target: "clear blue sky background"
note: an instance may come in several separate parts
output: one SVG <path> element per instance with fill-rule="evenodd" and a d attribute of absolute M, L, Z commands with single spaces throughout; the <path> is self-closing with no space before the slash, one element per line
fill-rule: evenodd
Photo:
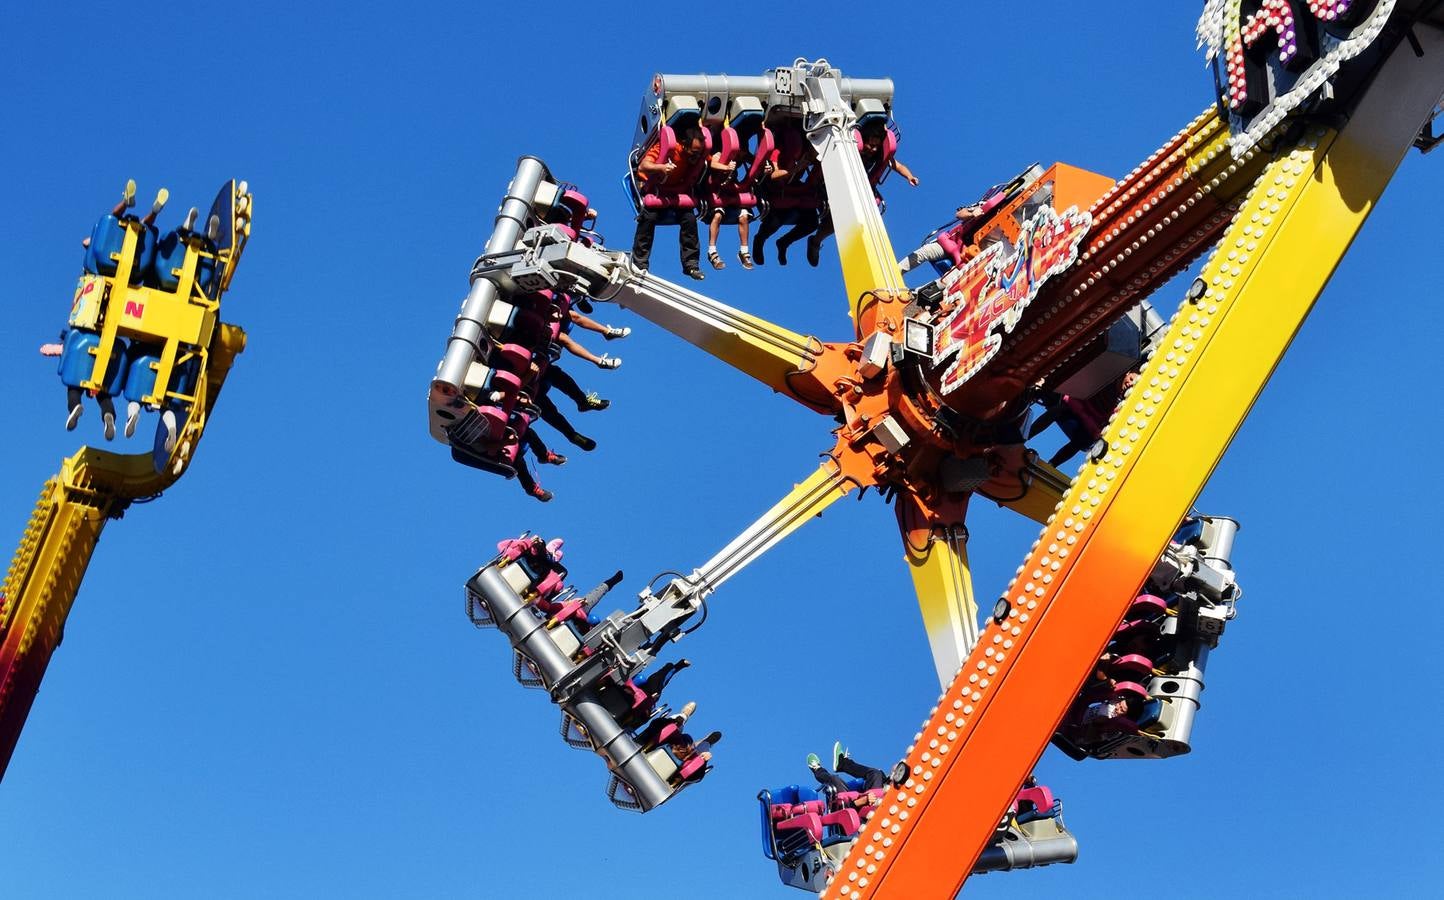
<path fill-rule="evenodd" d="M 659 570 L 697 566 L 814 467 L 829 425 L 628 313 L 603 307 L 602 319 L 635 327 L 618 372 L 571 368 L 615 406 L 578 419 L 601 447 L 543 475 L 558 500 L 543 507 L 509 483 L 457 466 L 426 433 L 424 392 L 516 156 L 534 153 L 590 193 L 612 246 L 628 246 L 632 224 L 619 182 L 639 97 L 654 71 L 756 73 L 799 56 L 825 56 L 851 74 L 895 78 L 903 157 L 923 185 L 888 184 L 888 225 L 901 249 L 982 189 L 1038 159 L 1122 176 L 1211 101 L 1211 80 L 1192 44 L 1195 4 L 1049 3 L 779 8 L 726 6 L 682 16 L 599 5 L 245 4 L 241 9 L 9 3 L 0 10 L 0 147 L 9 215 L 0 221 L 0 270 L 10 298 L 0 322 L 0 383 L 6 391 L 0 545 L 9 554 L 45 477 L 100 426 L 94 406 L 71 435 L 53 362 L 34 353 L 63 326 L 84 235 L 128 177 L 173 191 L 166 226 L 232 176 L 249 179 L 256 197 L 254 238 L 223 310 L 250 333 L 193 470 L 162 500 L 108 527 L 0 793 L 1 893 L 10 896 L 627 896 L 665 884 L 682 896 L 785 896 L 759 849 L 755 792 L 806 778 L 803 755 L 845 738 L 858 758 L 888 764 L 901 753 L 938 690 L 889 509 L 873 494 L 840 504 L 718 592 L 708 625 L 677 648 L 695 661 L 672 694 L 698 699 L 697 728 L 724 730 L 715 771 L 702 786 L 645 818 L 610 807 L 603 763 L 558 741 L 556 709 L 511 681 L 505 641 L 464 619 L 461 584 L 501 538 L 528 529 L 567 536 L 572 573 L 585 584 L 625 567 L 623 599 Z M 1212 480 L 1200 506 L 1244 521 L 1235 559 L 1248 596 L 1211 666 L 1193 756 L 1166 762 L 1076 764 L 1050 752 L 1041 765 L 1083 847 L 1077 865 L 975 879 L 971 895 L 1114 896 L 1122 884 L 1181 897 L 1427 894 L 1440 865 L 1437 674 L 1432 647 L 1443 624 L 1435 581 L 1438 419 L 1425 409 L 1440 372 L 1432 344 L 1444 323 L 1433 287 L 1441 161 L 1412 155 Z M 850 333 L 833 249 L 820 268 L 729 269 L 704 284 L 715 297 L 828 340 Z M 1036 529 L 980 502 L 970 522 L 978 593 L 987 603 L 1004 585 Z M 662 230 L 657 271 L 676 275 L 673 231 Z M 1171 310 L 1177 284 L 1156 299 Z"/>

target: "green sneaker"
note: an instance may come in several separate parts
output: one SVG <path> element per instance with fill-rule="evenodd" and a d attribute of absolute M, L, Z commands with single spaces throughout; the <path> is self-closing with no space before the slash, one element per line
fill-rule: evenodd
<path fill-rule="evenodd" d="M 820 768 L 820 760 L 816 753 L 809 753 L 806 759 L 807 764 L 810 769 Z"/>
<path fill-rule="evenodd" d="M 847 756 L 847 749 L 842 745 L 840 741 L 836 741 L 833 747 L 833 763 L 832 767 L 835 772 L 839 763 L 842 758 Z"/>

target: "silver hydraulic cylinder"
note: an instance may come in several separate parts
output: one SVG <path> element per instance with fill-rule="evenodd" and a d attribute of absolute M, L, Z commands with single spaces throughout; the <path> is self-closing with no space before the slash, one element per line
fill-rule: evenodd
<path fill-rule="evenodd" d="M 978 873 L 1026 868 L 1062 863 L 1073 863 L 1078 857 L 1078 842 L 1071 833 L 1063 832 L 1055 837 L 1037 838 L 1015 837 L 1011 831 L 1008 836 L 988 846 L 980 856 L 972 871 Z"/>
<path fill-rule="evenodd" d="M 433 380 L 433 389 L 443 386 L 457 393 L 463 391 L 469 367 L 484 351 L 483 345 L 487 316 L 498 295 L 496 285 L 484 278 L 477 278 L 471 283 L 469 292 L 463 301 L 444 355 Z M 516 172 L 508 187 L 495 219 L 492 233 L 485 246 L 484 254 L 490 255 L 514 250 L 527 225 L 538 190 L 548 178 L 548 172 L 543 162 L 535 157 L 524 156 L 519 159 Z"/>

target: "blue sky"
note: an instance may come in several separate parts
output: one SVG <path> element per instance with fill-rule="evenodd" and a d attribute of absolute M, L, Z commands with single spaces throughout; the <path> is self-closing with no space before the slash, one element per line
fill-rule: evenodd
<path fill-rule="evenodd" d="M 460 586 L 501 537 L 529 529 L 567 537 L 572 574 L 588 585 L 624 567 L 623 600 L 661 570 L 699 565 L 814 467 L 830 426 L 628 313 L 602 307 L 603 320 L 634 326 L 618 372 L 571 368 L 614 407 L 576 420 L 601 446 L 542 476 L 558 498 L 544 507 L 501 480 L 456 466 L 426 432 L 424 391 L 516 156 L 534 153 L 592 196 L 611 246 L 628 246 L 632 227 L 620 181 L 638 99 L 654 71 L 754 74 L 799 56 L 826 57 L 849 74 L 893 77 L 904 159 L 923 183 L 888 182 L 888 225 L 900 250 L 985 188 L 1035 161 L 1064 161 L 1119 177 L 1211 102 L 1211 80 L 1193 46 L 1194 5 L 1049 2 L 993 8 L 834 6 L 825 11 L 742 9 L 684 18 L 605 7 L 258 3 L 241 10 L 143 12 L 132 4 L 9 4 L 0 11 L 1 154 L 11 215 L 0 221 L 0 267 L 13 297 L 0 324 L 0 381 L 7 393 L 0 546 L 12 550 L 42 482 L 81 441 L 99 440 L 95 409 L 67 435 L 61 385 L 35 348 L 62 328 L 85 233 L 128 178 L 173 192 L 168 225 L 230 177 L 248 178 L 256 195 L 254 237 L 223 310 L 250 334 L 191 472 L 157 504 L 135 508 L 107 529 L 0 793 L 6 896 L 626 896 L 661 883 L 686 896 L 786 896 L 759 850 L 755 792 L 806 778 L 803 756 L 844 738 L 859 758 L 888 764 L 900 754 L 938 691 L 890 512 L 873 493 L 838 505 L 715 594 L 709 624 L 676 648 L 695 662 L 669 693 L 698 700 L 697 728 L 725 731 L 708 781 L 645 818 L 607 805 L 603 763 L 558 741 L 556 709 L 511 681 L 505 641 L 466 622 Z M 1075 764 L 1051 753 L 1040 764 L 1083 848 L 1077 865 L 975 879 L 968 892 L 983 897 L 1042 891 L 1103 898 L 1147 872 L 1177 897 L 1414 895 L 1438 875 L 1443 834 L 1429 802 L 1441 786 L 1431 641 L 1443 623 L 1430 572 L 1439 489 L 1426 465 L 1442 436 L 1426 400 L 1439 368 L 1429 342 L 1444 323 L 1429 283 L 1440 182 L 1436 161 L 1410 156 L 1210 483 L 1199 506 L 1243 521 L 1235 559 L 1247 596 L 1210 668 L 1193 756 L 1165 762 Z M 704 283 L 713 296 L 827 340 L 850 334 L 832 249 L 821 268 L 728 269 Z M 970 521 L 978 594 L 986 602 L 1003 587 L 1036 528 L 978 502 Z M 671 230 L 662 229 L 656 269 L 676 275 Z M 1171 310 L 1182 287 L 1156 297 Z"/>

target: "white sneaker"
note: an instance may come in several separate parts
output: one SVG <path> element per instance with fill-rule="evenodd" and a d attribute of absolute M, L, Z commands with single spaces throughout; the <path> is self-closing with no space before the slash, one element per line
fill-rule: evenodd
<path fill-rule="evenodd" d="M 172 452 L 175 446 L 177 437 L 177 424 L 174 412 L 166 408 L 161 415 L 161 426 L 165 432 L 165 438 L 163 444 L 164 451 L 168 455 Z"/>
<path fill-rule="evenodd" d="M 76 427 L 83 411 L 83 406 L 78 405 L 70 410 L 66 422 L 66 431 L 73 431 Z"/>
<path fill-rule="evenodd" d="M 110 441 L 114 439 L 116 432 L 116 425 L 114 413 L 106 412 L 103 415 L 103 433 L 106 440 Z"/>
<path fill-rule="evenodd" d="M 141 410 L 140 404 L 136 401 L 130 401 L 127 410 L 127 416 L 124 429 L 124 434 L 126 438 L 133 437 Z"/>

